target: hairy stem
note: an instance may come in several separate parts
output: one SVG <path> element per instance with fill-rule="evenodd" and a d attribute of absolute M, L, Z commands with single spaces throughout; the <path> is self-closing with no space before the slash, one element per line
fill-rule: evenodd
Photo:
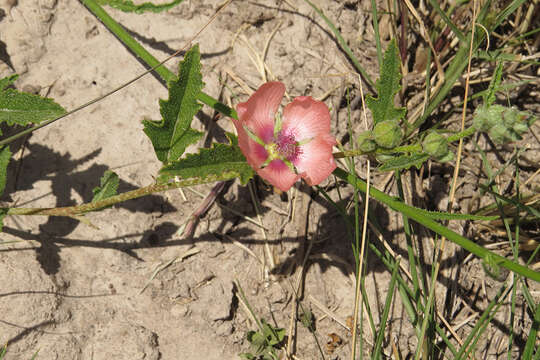
<path fill-rule="evenodd" d="M 102 209 L 124 201 L 133 199 L 152 194 L 153 193 L 166 191 L 172 189 L 197 185 L 212 182 L 229 180 L 237 177 L 237 172 L 225 172 L 223 174 L 201 178 L 182 179 L 177 181 L 161 184 L 155 184 L 117 195 L 99 201 L 87 203 L 79 205 L 66 207 L 48 208 L 0 208 L 0 213 L 4 213 L 7 215 L 35 215 L 58 216 L 77 216 L 85 213 Z"/>

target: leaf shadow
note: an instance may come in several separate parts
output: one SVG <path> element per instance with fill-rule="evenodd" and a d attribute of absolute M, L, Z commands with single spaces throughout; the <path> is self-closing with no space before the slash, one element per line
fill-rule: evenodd
<path fill-rule="evenodd" d="M 28 143 L 25 148 L 23 157 L 10 163 L 8 170 L 8 182 L 3 198 L 8 201 L 13 202 L 12 196 L 18 191 L 31 190 L 37 182 L 49 181 L 51 185 L 51 192 L 46 195 L 54 197 L 54 202 L 51 207 L 77 206 L 78 202 L 72 197 L 75 192 L 83 203 L 91 202 L 93 195 L 92 189 L 99 185 L 101 176 L 108 168 L 105 164 L 91 163 L 100 154 L 101 149 L 95 150 L 80 158 L 73 158 L 70 153 L 61 154 L 44 145 L 32 143 Z M 40 237 L 31 238 L 41 243 L 36 252 L 36 256 L 46 274 L 54 274 L 58 272 L 60 264 L 59 248 L 54 239 L 60 239 L 72 233 L 80 223 L 77 219 L 66 217 L 56 217 L 50 216 L 45 223 L 39 226 Z M 150 195 L 140 199 L 130 200 L 117 205 L 118 208 L 122 208 L 131 212 L 158 213 L 173 212 L 177 210 L 173 205 L 162 197 L 157 195 Z M 118 193 L 137 189 L 138 187 L 120 179 Z M 31 204 L 15 204 L 27 207 Z"/>

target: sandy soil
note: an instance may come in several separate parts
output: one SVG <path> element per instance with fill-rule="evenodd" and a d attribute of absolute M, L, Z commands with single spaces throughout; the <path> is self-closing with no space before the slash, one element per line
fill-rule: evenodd
<path fill-rule="evenodd" d="M 182 225 L 210 191 L 213 185 L 199 186 L 183 195 L 178 190 L 127 202 L 87 217 L 95 228 L 68 218 L 14 217 L 6 218 L 2 241 L 20 241 L 0 248 L 0 343 L 9 343 L 8 359 L 28 359 L 39 349 L 39 359 L 229 359 L 248 349 L 245 333 L 256 328 L 237 298 L 240 284 L 257 316 L 289 329 L 293 290 L 299 270 L 290 276 L 308 241 L 315 242 L 306 269 L 303 304 L 314 312 L 320 342 L 324 345 L 332 332 L 345 340 L 328 358 L 344 358 L 349 355 L 348 331 L 335 320 L 345 321 L 353 312 L 354 289 L 352 248 L 342 218 L 326 200 L 304 189 L 279 195 L 259 180 L 254 186 L 262 206 L 260 213 L 265 232 L 244 217 L 257 219 L 248 188 L 229 182 L 218 201 L 237 213 L 215 204 L 201 220 L 192 239 L 181 236 Z M 141 119 L 159 119 L 158 99 L 167 97 L 165 86 L 149 74 L 132 85 L 63 120 L 34 133 L 11 165 L 13 175 L 3 200 L 25 207 L 67 206 L 91 200 L 93 190 L 105 170 L 112 169 L 121 177 L 120 192 L 151 184 L 160 165 L 142 129 Z M 333 111 L 333 133 L 341 140 L 346 133 L 346 110 L 341 102 L 347 75 L 352 69 L 321 21 L 304 2 L 295 2 L 296 10 L 285 1 L 233 2 L 197 39 L 201 52 L 206 93 L 233 103 L 247 99 L 247 86 L 252 91 L 264 81 L 251 60 L 247 40 L 259 55 L 274 30 L 265 60 L 274 78 L 285 82 L 290 96 L 307 95 L 320 98 L 333 89 L 332 97 L 324 98 Z M 1 58 L 0 75 L 21 74 L 16 87 L 51 97 L 68 110 L 106 93 L 146 70 L 78 1 L 24 0 L 11 7 L 7 0 L 0 3 L 5 13 L 0 22 Z M 210 18 L 222 1 L 212 0 L 202 2 L 188 1 L 163 14 L 125 14 L 109 8 L 111 14 L 160 60 L 182 47 Z M 347 2 L 327 2 L 322 6 L 328 16 L 335 20 L 371 75 L 377 74 L 368 2 L 353 6 Z M 212 109 L 205 107 L 194 122 L 194 126 L 209 133 L 199 146 L 224 140 L 224 132 L 234 129 L 227 118 L 216 121 Z M 367 283 L 372 309 L 380 309 L 387 289 L 389 274 L 378 261 L 369 263 Z M 399 334 L 402 353 L 413 351 L 416 346 L 401 307 L 396 305 L 390 330 Z M 298 324 L 297 351 L 301 359 L 316 359 L 318 353 L 313 336 Z M 400 223 L 399 217 L 379 207 L 381 224 Z M 267 238 L 274 266 L 270 275 L 259 261 L 268 261 L 263 244 Z M 334 320 L 324 314 L 322 307 L 334 312 Z M 177 57 L 167 64 L 176 72 Z M 342 192 L 343 205 L 351 196 Z M 359 119 L 359 109 L 352 114 Z"/>

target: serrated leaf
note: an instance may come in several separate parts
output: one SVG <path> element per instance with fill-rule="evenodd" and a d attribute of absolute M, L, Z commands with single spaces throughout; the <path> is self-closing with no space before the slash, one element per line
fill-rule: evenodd
<path fill-rule="evenodd" d="M 169 100 L 160 100 L 160 110 L 162 117 L 162 121 L 153 121 L 143 120 L 144 131 L 151 140 L 158 159 L 165 164 L 178 160 L 184 152 L 187 146 L 196 142 L 202 137 L 202 133 L 191 128 L 191 123 L 193 118 L 202 106 L 197 102 L 197 97 L 203 87 L 202 76 L 200 70 L 200 55 L 198 45 L 194 45 L 186 54 L 184 60 L 180 63 L 179 75 L 177 80 L 173 81 L 169 84 Z"/>
<path fill-rule="evenodd" d="M 147 2 L 137 5 L 129 0 L 97 0 L 98 4 L 103 5 L 107 5 L 125 12 L 134 12 L 139 14 L 150 11 L 156 13 L 167 10 L 183 2 L 183 0 L 174 0 L 169 3 L 159 4 L 155 4 L 151 2 Z"/>
<path fill-rule="evenodd" d="M 0 196 L 2 195 L 5 188 L 7 177 L 7 167 L 11 158 L 12 154 L 9 148 L 9 146 L 6 146 L 0 150 Z"/>
<path fill-rule="evenodd" d="M 8 88 L 17 78 L 17 74 L 8 77 L 0 79 L 0 122 L 6 122 L 9 126 L 18 125 L 25 126 L 31 123 L 37 124 L 43 121 L 58 117 L 66 112 L 62 107 L 51 99 L 41 97 L 37 95 L 21 92 Z"/>
<path fill-rule="evenodd" d="M 377 93 L 377 98 L 370 96 L 366 96 L 366 104 L 373 114 L 374 124 L 387 120 L 398 120 L 404 117 L 406 110 L 404 107 L 396 108 L 394 105 L 394 97 L 401 88 L 400 83 L 401 77 L 400 60 L 395 38 L 390 43 L 385 53 L 383 61 L 380 70 L 380 77 L 376 83 Z"/>
<path fill-rule="evenodd" d="M 205 179 L 214 177 L 216 178 L 225 173 L 233 174 L 237 177 L 239 177 L 242 184 L 246 184 L 249 179 L 253 177 L 254 173 L 241 151 L 237 146 L 215 143 L 213 147 L 209 149 L 205 148 L 200 149 L 200 152 L 196 154 L 189 154 L 184 158 L 163 167 L 160 171 L 159 181 L 166 181 L 177 176 L 182 179 L 197 178 Z"/>
<path fill-rule="evenodd" d="M 119 184 L 119 179 L 117 174 L 110 170 L 107 170 L 101 178 L 100 181 L 100 186 L 95 188 L 92 190 L 94 195 L 92 201 L 92 202 L 96 202 L 110 197 L 116 195 Z"/>
<path fill-rule="evenodd" d="M 408 169 L 412 166 L 415 166 L 418 170 L 424 162 L 429 158 L 429 154 L 419 153 L 420 154 L 404 155 L 400 156 L 389 160 L 383 163 L 377 170 L 384 171 L 392 171 L 404 169 Z"/>
<path fill-rule="evenodd" d="M 496 98 L 496 92 L 498 91 L 500 83 L 501 83 L 503 67 L 503 63 L 499 62 L 494 74 L 490 82 L 490 83 L 487 94 L 485 94 L 484 99 L 484 105 L 488 107 L 493 104 Z"/>

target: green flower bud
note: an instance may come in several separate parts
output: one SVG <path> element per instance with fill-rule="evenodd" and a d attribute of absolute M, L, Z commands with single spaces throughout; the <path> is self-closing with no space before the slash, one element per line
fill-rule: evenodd
<path fill-rule="evenodd" d="M 512 127 L 515 132 L 520 135 L 527 131 L 529 127 L 529 125 L 525 122 L 517 122 Z"/>
<path fill-rule="evenodd" d="M 373 130 L 373 134 L 375 142 L 380 146 L 384 148 L 391 149 L 397 146 L 401 143 L 402 137 L 403 136 L 402 131 L 397 121 L 393 120 L 386 120 L 376 124 Z"/>
<path fill-rule="evenodd" d="M 500 105 L 493 105 L 489 107 L 482 106 L 476 109 L 475 114 L 473 120 L 473 126 L 479 131 L 488 131 L 494 126 L 503 122 L 502 115 L 506 108 Z"/>
<path fill-rule="evenodd" d="M 445 155 L 440 158 L 436 159 L 440 162 L 443 163 L 452 161 L 454 158 L 454 153 L 452 151 L 448 151 Z"/>
<path fill-rule="evenodd" d="M 525 111 L 520 111 L 515 108 L 511 108 L 496 104 L 487 108 L 483 106 L 477 109 L 473 121 L 474 128 L 480 131 L 488 132 L 493 141 L 499 144 L 519 140 L 521 139 L 521 135 L 528 130 L 536 118 Z"/>
<path fill-rule="evenodd" d="M 490 129 L 488 133 L 491 138 L 495 143 L 500 144 L 505 143 L 510 136 L 510 133 L 504 125 L 505 124 L 497 124 Z"/>
<path fill-rule="evenodd" d="M 376 150 L 377 146 L 377 145 L 373 139 L 373 132 L 371 131 L 365 131 L 359 135 L 357 139 L 358 149 L 363 152 L 366 153 Z"/>
<path fill-rule="evenodd" d="M 424 139 L 422 143 L 423 151 L 435 158 L 439 159 L 447 155 L 448 151 L 449 152 L 446 138 L 442 135 L 438 133 L 433 131 L 428 134 Z"/>

